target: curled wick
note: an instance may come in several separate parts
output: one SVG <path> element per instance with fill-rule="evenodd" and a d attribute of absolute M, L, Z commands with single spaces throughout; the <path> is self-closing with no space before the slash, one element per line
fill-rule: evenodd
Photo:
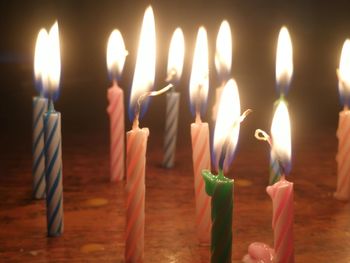
<path fill-rule="evenodd" d="M 145 98 L 155 96 L 161 95 L 169 90 L 173 87 L 173 84 L 170 83 L 165 87 L 157 91 L 151 91 L 143 93 L 138 99 L 137 102 L 137 106 L 135 110 L 135 116 L 133 124 L 133 129 L 138 127 L 139 125 L 139 118 L 141 106 Z"/>

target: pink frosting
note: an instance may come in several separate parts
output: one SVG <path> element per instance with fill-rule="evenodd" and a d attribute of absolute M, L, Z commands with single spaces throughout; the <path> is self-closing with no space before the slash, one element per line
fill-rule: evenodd
<path fill-rule="evenodd" d="M 271 248 L 266 244 L 258 242 L 253 242 L 255 243 L 250 244 L 248 248 L 248 254 L 244 256 L 245 257 L 241 260 L 245 263 L 273 263 L 275 258 L 275 254 L 273 249 Z"/>

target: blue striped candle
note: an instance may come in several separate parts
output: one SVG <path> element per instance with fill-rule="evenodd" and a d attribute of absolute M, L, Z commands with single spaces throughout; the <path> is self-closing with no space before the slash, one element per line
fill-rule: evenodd
<path fill-rule="evenodd" d="M 61 114 L 54 110 L 49 110 L 44 117 L 45 150 L 46 164 L 46 188 L 47 222 L 48 236 L 58 236 L 62 234 L 64 226 L 63 221 L 63 197 L 62 174 L 62 161 L 61 154 L 62 156 L 61 141 Z"/>
<path fill-rule="evenodd" d="M 42 97 L 36 96 L 38 97 L 33 97 L 33 127 L 32 125 L 33 135 L 32 149 L 33 159 L 32 169 L 33 183 L 33 197 L 36 199 L 41 199 L 45 198 L 45 166 L 44 143 L 44 129 L 43 118 L 44 114 L 47 110 L 47 99 Z"/>
<path fill-rule="evenodd" d="M 172 92 L 166 94 L 166 119 L 165 130 L 164 147 L 164 151 L 163 166 L 166 168 L 171 168 L 174 166 L 176 147 L 177 134 L 178 120 L 178 116 L 180 96 L 179 92 L 172 91 Z"/>

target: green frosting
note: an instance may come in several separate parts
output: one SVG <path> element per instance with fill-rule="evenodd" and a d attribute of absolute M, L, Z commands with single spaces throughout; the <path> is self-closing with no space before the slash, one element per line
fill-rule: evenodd
<path fill-rule="evenodd" d="M 212 197 L 211 203 L 212 207 L 211 216 L 212 220 L 211 255 L 211 263 L 231 263 L 232 253 L 232 223 L 233 201 L 233 191 L 234 181 L 224 176 L 221 170 L 217 176 L 212 174 L 207 170 L 203 170 L 202 173 L 205 183 L 207 194 Z"/>

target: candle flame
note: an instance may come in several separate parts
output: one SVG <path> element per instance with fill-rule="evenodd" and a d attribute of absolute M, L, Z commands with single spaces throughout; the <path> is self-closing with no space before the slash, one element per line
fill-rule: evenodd
<path fill-rule="evenodd" d="M 340 62 L 338 72 L 337 70 L 338 76 L 338 85 L 342 103 L 347 106 L 349 106 L 350 104 L 350 40 L 348 39 L 347 38 L 345 42 L 344 42 L 341 54 Z"/>
<path fill-rule="evenodd" d="M 107 46 L 107 51 L 106 58 L 107 66 L 111 79 L 116 80 L 121 74 L 123 70 L 126 57 L 128 53 L 125 47 L 124 41 L 120 31 L 115 29 L 116 30 L 113 30 L 109 37 L 108 43 Z"/>
<path fill-rule="evenodd" d="M 46 64 L 48 72 L 48 85 L 44 87 L 45 94 L 55 101 L 58 97 L 59 93 L 59 89 L 61 69 L 60 51 L 59 34 L 59 30 L 57 20 L 51 28 L 49 32 L 48 42 L 47 51 L 48 49 L 47 60 L 47 64 Z"/>
<path fill-rule="evenodd" d="M 276 57 L 276 76 L 277 88 L 279 93 L 285 95 L 287 94 L 291 79 L 293 72 L 293 55 L 292 44 L 290 36 L 287 28 L 284 25 L 279 32 L 277 48 Z"/>
<path fill-rule="evenodd" d="M 289 173 L 291 169 L 291 131 L 289 115 L 288 110 L 286 103 L 282 100 L 280 100 L 276 109 L 273 119 L 271 128 L 272 144 L 272 150 L 279 161 L 281 167 L 285 174 Z"/>
<path fill-rule="evenodd" d="M 47 85 L 48 80 L 47 63 L 46 59 L 47 59 L 48 52 L 47 47 L 48 49 L 48 34 L 46 30 L 47 29 L 42 28 L 39 32 L 37 38 L 35 47 L 34 62 L 34 74 L 37 91 L 40 93 L 42 92 L 43 86 Z"/>
<path fill-rule="evenodd" d="M 146 10 L 144 14 L 143 22 L 141 30 L 139 43 L 136 64 L 131 91 L 130 99 L 129 104 L 129 117 L 132 122 L 135 116 L 135 111 L 137 107 L 137 101 L 140 96 L 145 93 L 150 91 L 153 86 L 155 75 L 156 49 L 156 43 L 155 24 L 153 11 L 150 5 Z M 149 97 L 145 103 L 142 104 L 142 109 L 140 113 L 140 117 L 142 117 L 147 107 Z"/>
<path fill-rule="evenodd" d="M 226 81 L 229 77 L 231 72 L 232 58 L 232 38 L 231 31 L 229 23 L 225 20 L 221 23 L 221 25 L 217 36 L 216 43 L 215 64 L 218 75 Z"/>
<path fill-rule="evenodd" d="M 168 80 L 172 82 L 177 81 L 181 78 L 183 67 L 184 57 L 185 47 L 184 40 L 184 36 L 182 31 L 181 28 L 177 28 L 174 32 L 171 41 L 169 49 L 169 53 L 167 70 Z"/>
<path fill-rule="evenodd" d="M 207 99 L 209 86 L 209 79 L 208 56 L 208 46 L 207 33 L 204 27 L 200 27 L 198 31 L 193 60 L 192 69 L 190 80 L 190 94 L 191 108 L 192 112 L 198 114 L 203 113 Z"/>
<path fill-rule="evenodd" d="M 222 152 L 226 150 L 225 154 L 224 152 L 225 157 L 223 169 L 226 171 L 231 163 L 233 159 L 234 154 L 237 144 L 239 135 L 241 118 L 240 115 L 241 109 L 240 105 L 240 101 L 238 89 L 236 82 L 231 78 L 226 84 L 223 89 L 220 100 L 214 134 L 214 141 L 213 145 L 214 151 L 214 160 L 217 168 L 219 165 L 219 159 L 222 153 Z M 225 142 L 227 144 L 225 148 L 224 146 Z"/>

